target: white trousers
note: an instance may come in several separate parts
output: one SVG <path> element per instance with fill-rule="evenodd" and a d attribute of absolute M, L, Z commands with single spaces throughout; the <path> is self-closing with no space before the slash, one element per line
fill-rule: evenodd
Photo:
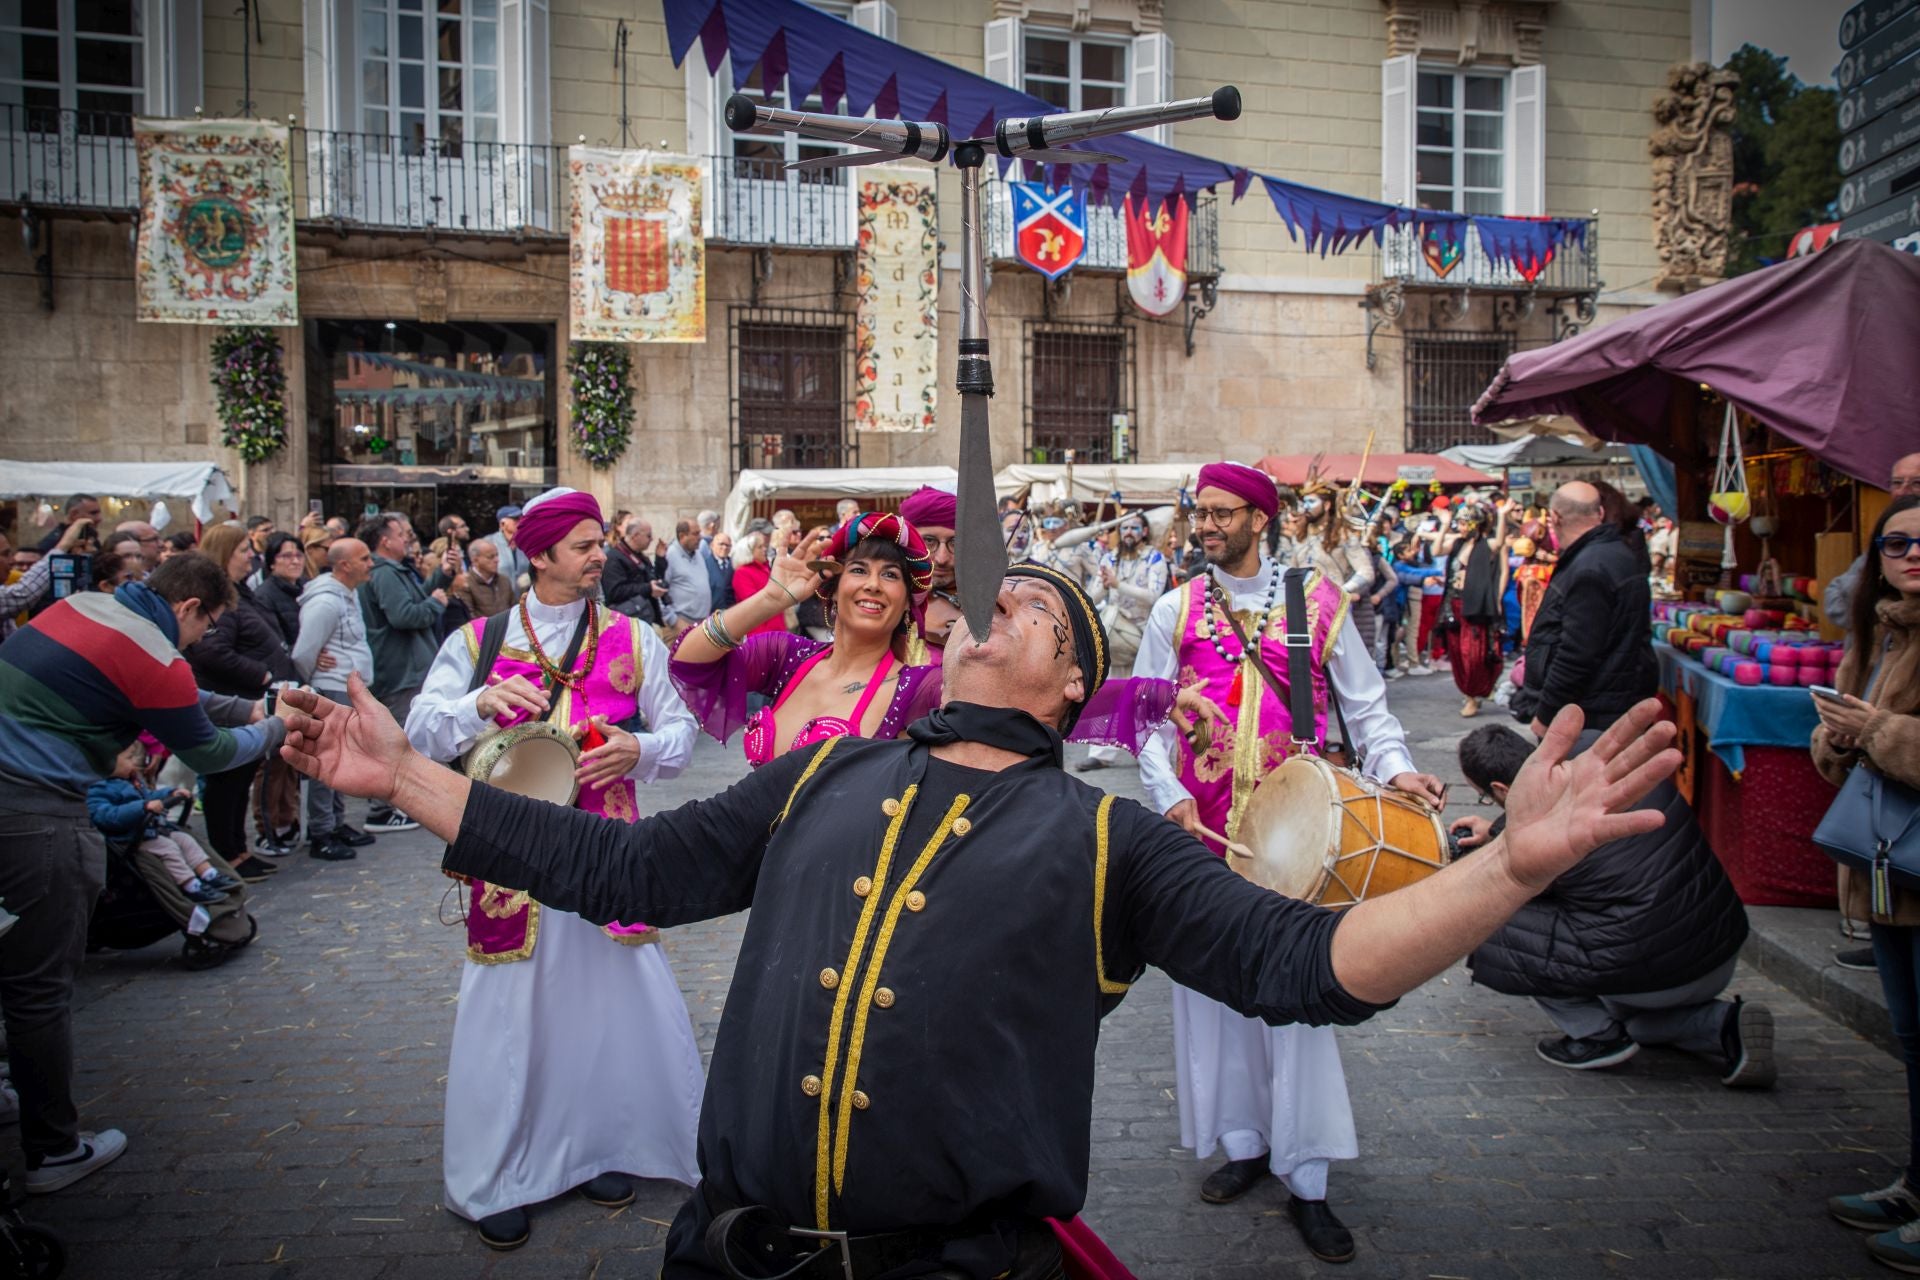
<path fill-rule="evenodd" d="M 1332 1027 L 1272 1026 L 1244 1016 L 1207 997 L 1176 984 L 1173 988 L 1174 1032 L 1181 1142 L 1204 1160 L 1222 1148 L 1229 1160 L 1242 1160 L 1267 1155 L 1270 1169 L 1302 1200 L 1325 1200 L 1329 1161 L 1357 1157 L 1358 1147 L 1350 1101 Z"/>
<path fill-rule="evenodd" d="M 696 1183 L 696 1127 L 704 1082 L 701 1062 L 684 1001 L 661 945 L 624 946 L 578 915 L 541 907 L 535 949 L 527 960 L 489 966 L 468 962 L 463 973 L 447 1082 L 443 1166 L 448 1208 L 472 1220 L 553 1198 L 607 1172 Z"/>

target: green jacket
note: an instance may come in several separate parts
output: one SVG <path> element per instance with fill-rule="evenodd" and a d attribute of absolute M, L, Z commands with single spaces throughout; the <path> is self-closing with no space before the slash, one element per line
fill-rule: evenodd
<path fill-rule="evenodd" d="M 438 570 L 424 585 L 410 568 L 399 562 L 376 555 L 369 580 L 358 592 L 367 627 L 368 641 L 373 657 L 372 693 L 381 700 L 421 686 L 440 644 L 440 624 L 446 607 L 428 593 L 450 584 Z"/>

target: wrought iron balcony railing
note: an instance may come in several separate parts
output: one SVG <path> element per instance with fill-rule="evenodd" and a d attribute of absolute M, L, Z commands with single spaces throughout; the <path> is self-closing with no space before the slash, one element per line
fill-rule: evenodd
<path fill-rule="evenodd" d="M 139 202 L 138 162 L 133 137 L 133 118 L 130 114 L 30 107 L 18 103 L 0 105 L 0 203 L 106 212 L 135 210 Z"/>
<path fill-rule="evenodd" d="M 1435 267 L 1417 230 L 1410 228 L 1388 229 L 1374 251 L 1374 279 L 1378 284 L 1406 289 L 1534 292 L 1544 295 L 1561 296 L 1595 292 L 1600 286 L 1598 267 L 1599 233 L 1597 218 L 1587 218 L 1583 240 L 1559 245 L 1532 280 L 1510 263 L 1495 260 L 1482 248 L 1476 232 L 1467 232 L 1457 261 Z"/>
<path fill-rule="evenodd" d="M 1091 201 L 1087 203 L 1087 242 L 1085 254 L 1074 271 L 1125 273 L 1128 265 L 1125 221 L 1119 209 Z M 1189 218 L 1187 272 L 1190 279 L 1209 280 L 1220 275 L 1219 244 L 1219 207 L 1216 193 L 1203 190 L 1193 202 Z M 989 254 L 995 261 L 1014 262 L 1015 229 L 1009 182 L 994 176 L 985 184 L 983 196 L 986 205 Z"/>

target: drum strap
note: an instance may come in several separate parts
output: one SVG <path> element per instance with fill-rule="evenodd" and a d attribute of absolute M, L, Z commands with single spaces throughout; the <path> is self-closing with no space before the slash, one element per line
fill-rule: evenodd
<path fill-rule="evenodd" d="M 1288 686 L 1284 692 L 1261 652 L 1259 645 L 1249 638 L 1230 608 L 1222 610 L 1238 642 L 1277 700 L 1288 708 L 1294 740 L 1303 744 L 1315 741 L 1308 734 L 1313 721 L 1312 669 L 1312 641 L 1305 596 L 1305 584 L 1310 572 L 1303 568 L 1286 569 L 1283 581 L 1286 626 L 1283 642 L 1287 650 Z M 1359 768 L 1361 763 L 1348 729 L 1336 685 L 1329 674 L 1328 689 L 1334 721 L 1338 726 L 1339 740 L 1320 744 L 1320 754 L 1334 763 Z"/>

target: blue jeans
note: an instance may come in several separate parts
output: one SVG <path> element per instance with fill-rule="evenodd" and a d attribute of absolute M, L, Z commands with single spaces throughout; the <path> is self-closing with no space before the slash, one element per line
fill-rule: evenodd
<path fill-rule="evenodd" d="M 1920 1181 L 1920 928 L 1874 924 L 1870 925 L 1872 947 L 1889 1013 L 1891 1028 L 1905 1063 L 1909 1116 L 1909 1177 Z"/>

